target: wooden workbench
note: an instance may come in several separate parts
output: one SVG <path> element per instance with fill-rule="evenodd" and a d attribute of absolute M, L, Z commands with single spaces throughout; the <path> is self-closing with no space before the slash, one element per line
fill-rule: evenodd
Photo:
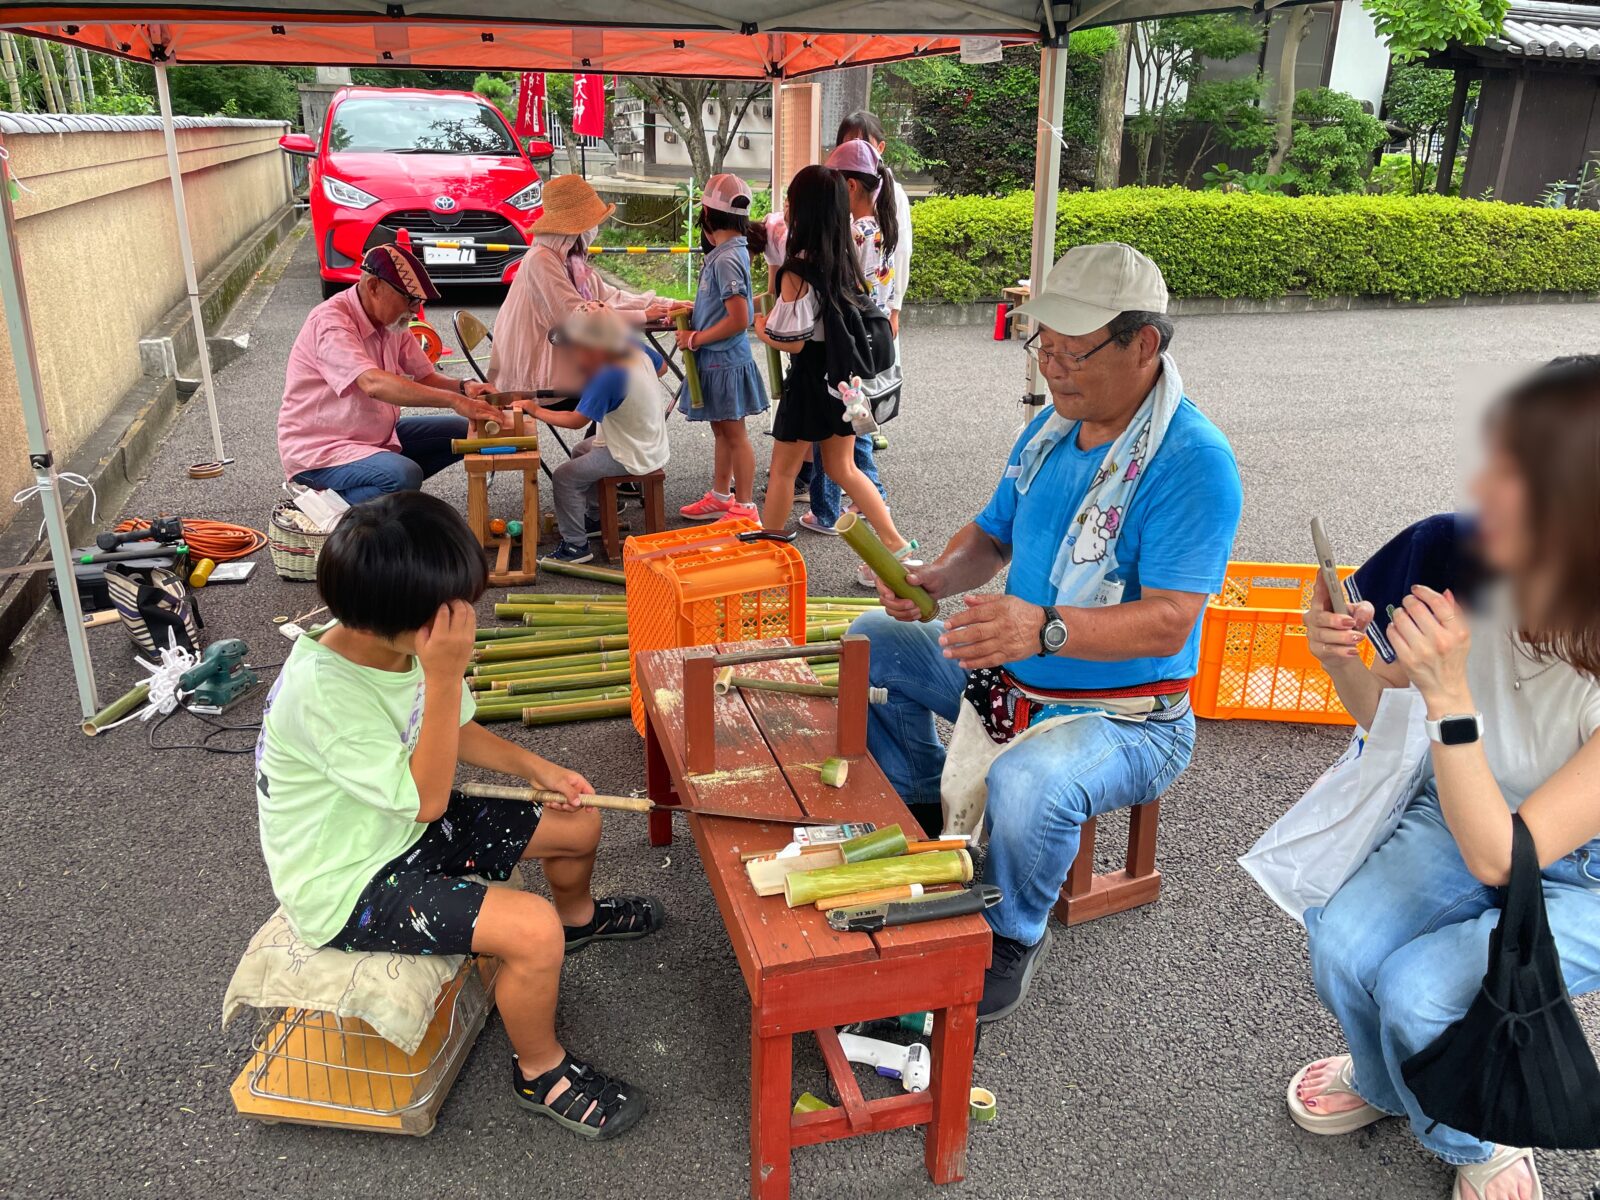
<path fill-rule="evenodd" d="M 990 928 L 980 915 L 949 919 L 871 934 L 836 933 L 813 907 L 789 909 L 782 896 L 757 897 L 740 858 L 747 852 L 780 849 L 792 839 L 792 826 L 705 817 L 688 820 L 751 999 L 751 1196 L 766 1200 L 788 1197 L 792 1148 L 919 1124 L 926 1125 L 924 1163 L 934 1183 L 958 1182 L 965 1174 L 970 1088 L 978 1003 L 990 954 Z M 737 690 L 711 699 L 709 658 L 713 653 L 789 644 L 766 642 L 640 652 L 636 661 L 646 714 L 647 781 L 652 800 L 733 811 L 915 826 L 913 818 L 865 749 L 865 641 L 853 639 L 841 661 L 841 693 L 859 677 L 861 697 L 843 701 Z M 932 1010 L 932 1081 L 927 1091 L 865 1101 L 837 1038 L 839 1024 Z M 838 1092 L 839 1104 L 824 1111 L 793 1115 L 792 1037 L 813 1032 Z M 846 744 L 859 746 L 844 789 L 824 787 L 815 766 L 839 749 L 841 720 Z M 741 673 L 808 682 L 815 679 L 803 661 L 789 659 L 740 667 Z M 690 773 L 690 756 L 701 768 L 708 743 L 693 730 L 701 721 L 715 727 L 714 767 Z M 703 681 L 705 697 L 693 686 L 685 704 L 685 665 L 692 684 Z"/>

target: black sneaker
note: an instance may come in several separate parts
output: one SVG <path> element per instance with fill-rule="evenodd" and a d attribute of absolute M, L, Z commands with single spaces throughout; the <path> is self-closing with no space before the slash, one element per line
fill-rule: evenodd
<path fill-rule="evenodd" d="M 569 543 L 563 540 L 555 548 L 543 557 L 556 562 L 577 565 L 591 562 L 593 558 L 593 550 L 585 543 L 581 544 Z"/>
<path fill-rule="evenodd" d="M 1025 999 L 1034 973 L 1051 941 L 1051 934 L 1047 927 L 1044 937 L 1032 947 L 997 934 L 993 938 L 992 962 L 985 974 L 984 992 L 978 1006 L 977 1022 L 984 1023 L 1000 1020 L 1011 1014 Z"/>
<path fill-rule="evenodd" d="M 585 527 L 587 536 L 589 540 L 597 540 L 603 538 L 603 532 L 600 519 L 599 517 L 585 517 Z"/>
<path fill-rule="evenodd" d="M 566 952 L 570 953 L 594 941 L 638 939 L 656 931 L 664 924 L 665 910 L 660 900 L 649 896 L 616 896 L 595 901 L 592 918 L 584 926 L 564 926 Z"/>

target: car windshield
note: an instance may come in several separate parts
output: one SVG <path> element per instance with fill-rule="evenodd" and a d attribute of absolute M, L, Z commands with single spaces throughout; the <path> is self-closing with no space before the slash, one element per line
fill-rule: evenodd
<path fill-rule="evenodd" d="M 447 97 L 389 97 L 348 99 L 335 109 L 329 147 L 334 151 L 445 154 L 517 155 L 517 148 L 504 122 L 489 106 L 466 99 Z"/>

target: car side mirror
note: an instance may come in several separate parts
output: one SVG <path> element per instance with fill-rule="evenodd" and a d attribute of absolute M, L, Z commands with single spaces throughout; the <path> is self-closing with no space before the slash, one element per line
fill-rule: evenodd
<path fill-rule="evenodd" d="M 290 133 L 279 138 L 279 145 L 282 150 L 291 154 L 307 157 L 315 157 L 317 153 L 317 147 L 314 140 L 310 135 L 301 133 Z"/>

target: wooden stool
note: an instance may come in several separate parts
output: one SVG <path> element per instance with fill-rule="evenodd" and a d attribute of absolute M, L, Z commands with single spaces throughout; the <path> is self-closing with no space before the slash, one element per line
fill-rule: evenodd
<path fill-rule="evenodd" d="M 537 546 L 540 528 L 538 481 L 540 457 L 537 448 L 505 454 L 468 453 L 462 458 L 468 485 L 467 521 L 482 546 L 493 555 L 488 574 L 488 582 L 493 588 L 533 583 L 537 570 Z M 488 479 L 491 474 L 515 474 L 522 475 L 522 532 L 518 538 L 491 532 L 488 498 Z M 491 435 L 485 432 L 480 422 L 473 422 L 471 436 L 525 436 L 525 413 L 513 410 L 501 420 L 499 434 Z M 515 569 L 512 564 L 513 547 L 520 549 Z"/>
<path fill-rule="evenodd" d="M 1070 926 L 1154 902 L 1159 898 L 1161 876 L 1155 865 L 1160 799 L 1130 809 L 1128 845 L 1125 870 L 1103 874 L 1094 873 L 1095 819 L 1091 818 L 1081 827 L 1079 848 L 1053 912 L 1063 924 Z"/>
<path fill-rule="evenodd" d="M 621 557 L 621 541 L 618 512 L 618 490 L 621 485 L 632 482 L 639 483 L 643 500 L 645 534 L 665 531 L 664 498 L 664 472 L 659 469 L 643 476 L 624 475 L 600 478 L 597 483 L 603 545 L 609 560 L 616 561 Z"/>

